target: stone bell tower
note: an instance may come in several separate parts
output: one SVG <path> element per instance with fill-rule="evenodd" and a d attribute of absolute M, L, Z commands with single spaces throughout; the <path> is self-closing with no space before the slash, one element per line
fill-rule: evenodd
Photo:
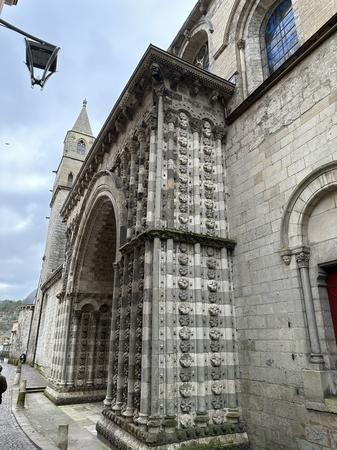
<path fill-rule="evenodd" d="M 35 358 L 37 351 L 37 346 L 45 345 L 39 338 L 42 331 L 43 325 L 40 318 L 44 301 L 44 285 L 59 272 L 61 273 L 62 266 L 64 261 L 66 241 L 66 225 L 63 223 L 60 211 L 69 193 L 87 155 L 95 139 L 93 135 L 87 112 L 87 101 L 84 100 L 81 110 L 76 121 L 71 129 L 67 131 L 64 141 L 63 153 L 58 167 L 56 173 L 50 204 L 50 216 L 45 250 L 41 272 L 36 304 L 29 344 L 28 353 L 28 358 L 30 362 L 36 363 Z M 47 363 L 43 363 L 43 367 L 48 367 Z"/>
<path fill-rule="evenodd" d="M 41 278 L 42 283 L 50 276 L 52 272 L 60 266 L 64 260 L 64 256 L 66 236 L 66 229 L 60 215 L 60 210 L 62 207 L 77 175 L 94 141 L 94 137 L 91 128 L 87 112 L 87 101 L 84 99 L 82 108 L 78 117 L 72 129 L 68 131 L 65 137 L 63 153 L 59 166 L 57 170 L 50 204 L 51 210 L 47 241 Z"/>

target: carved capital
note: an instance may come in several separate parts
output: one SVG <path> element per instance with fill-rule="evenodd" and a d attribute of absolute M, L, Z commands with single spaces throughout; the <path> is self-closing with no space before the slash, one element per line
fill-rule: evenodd
<path fill-rule="evenodd" d="M 237 43 L 238 48 L 241 50 L 241 49 L 245 49 L 245 45 L 246 43 L 244 39 L 240 39 Z"/>
<path fill-rule="evenodd" d="M 213 130 L 214 138 L 217 140 L 223 141 L 227 133 L 227 130 L 222 126 L 215 126 Z"/>
<path fill-rule="evenodd" d="M 309 266 L 310 256 L 310 252 L 306 251 L 301 251 L 301 252 L 295 255 L 295 257 L 297 264 L 299 268 L 308 268 Z"/>

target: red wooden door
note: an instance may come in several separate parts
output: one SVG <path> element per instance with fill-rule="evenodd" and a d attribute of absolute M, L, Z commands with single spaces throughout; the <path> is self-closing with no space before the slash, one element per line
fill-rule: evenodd
<path fill-rule="evenodd" d="M 328 294 L 331 312 L 335 335 L 336 341 L 337 343 L 337 272 L 334 272 L 329 274 L 327 280 L 327 284 Z"/>

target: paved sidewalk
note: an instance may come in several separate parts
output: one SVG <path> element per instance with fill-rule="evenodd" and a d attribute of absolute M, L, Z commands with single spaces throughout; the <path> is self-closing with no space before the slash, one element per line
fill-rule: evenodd
<path fill-rule="evenodd" d="M 95 425 L 100 415 L 102 407 L 102 403 L 97 403 L 70 405 L 58 407 L 45 397 L 42 392 L 26 394 L 26 407 L 20 410 L 16 408 L 16 403 L 18 388 L 12 385 L 15 377 L 16 367 L 3 363 L 3 373 L 7 378 L 10 388 L 3 397 L 4 403 L 0 407 L 0 450 L 56 450 L 58 425 L 69 424 L 69 450 L 109 450 L 106 446 L 97 439 Z M 21 379 L 27 379 L 27 387 L 41 387 L 46 386 L 46 380 L 34 369 L 27 365 L 23 365 Z"/>
<path fill-rule="evenodd" d="M 3 393 L 3 402 L 0 406 L 0 434 L 1 450 L 36 450 L 36 446 L 29 440 L 19 426 L 11 410 L 12 392 L 11 390 L 15 375 L 16 367 L 1 362 L 3 369 L 2 373 L 7 379 L 8 385 L 8 389 L 4 395 Z"/>

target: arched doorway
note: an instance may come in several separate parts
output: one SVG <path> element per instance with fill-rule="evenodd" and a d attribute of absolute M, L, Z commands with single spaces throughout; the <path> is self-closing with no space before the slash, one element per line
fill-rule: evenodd
<path fill-rule="evenodd" d="M 114 264 L 116 256 L 117 240 L 116 218 L 112 202 L 108 195 L 99 195 L 87 213 L 82 215 L 83 225 L 79 227 L 78 235 L 74 248 L 69 256 L 71 263 L 69 274 L 72 281 L 68 287 L 64 302 L 60 304 L 58 312 L 58 330 L 54 350 L 54 364 L 52 378 L 53 388 L 59 391 L 57 395 L 51 394 L 52 399 L 58 403 L 67 403 L 85 401 L 103 400 L 105 398 L 108 372 L 109 346 L 114 278 Z"/>
<path fill-rule="evenodd" d="M 74 301 L 72 309 L 72 331 L 70 341 L 70 355 L 72 368 L 69 372 L 68 382 L 76 389 L 85 390 L 102 390 L 102 398 L 104 397 L 107 379 L 108 354 L 110 330 L 114 272 L 113 268 L 116 252 L 116 224 L 115 215 L 111 201 L 108 197 L 102 196 L 98 200 L 92 210 L 86 225 L 79 251 L 74 273 Z"/>

